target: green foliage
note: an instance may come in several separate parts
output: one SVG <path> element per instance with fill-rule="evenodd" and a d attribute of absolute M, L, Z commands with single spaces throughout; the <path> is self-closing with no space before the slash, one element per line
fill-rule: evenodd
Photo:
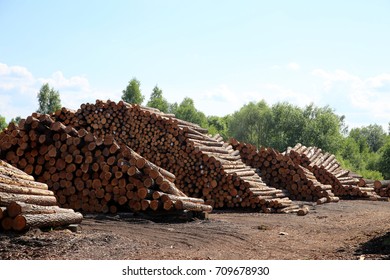
<path fill-rule="evenodd" d="M 175 114 L 177 118 L 190 122 L 200 125 L 202 127 L 207 127 L 207 119 L 204 113 L 199 111 L 195 108 L 194 101 L 190 98 L 186 97 L 179 105 L 175 104 L 174 103 L 171 107 L 171 113 Z"/>
<path fill-rule="evenodd" d="M 309 146 L 316 146 L 321 148 L 325 151 L 336 154 L 340 150 L 343 137 L 342 133 L 345 130 L 343 121 L 345 117 L 336 115 L 332 109 L 328 106 L 322 107 L 316 107 L 312 104 L 304 108 L 303 113 L 306 120 L 305 126 L 302 131 L 302 144 Z"/>
<path fill-rule="evenodd" d="M 263 100 L 256 104 L 252 102 L 244 106 L 238 111 L 234 113 L 229 124 L 229 134 L 233 137 L 239 140 L 251 143 L 257 146 L 269 146 L 280 150 L 284 150 L 289 146 L 293 146 L 299 142 L 307 146 L 317 146 L 331 153 L 336 153 L 341 147 L 340 143 L 343 138 L 341 131 L 343 126 L 343 118 L 338 116 L 328 107 L 320 108 L 310 105 L 303 109 L 288 103 L 277 103 L 270 108 Z"/>
<path fill-rule="evenodd" d="M 384 178 L 381 172 L 380 172 L 376 170 L 372 170 L 366 169 L 364 170 L 357 171 L 359 172 L 357 173 L 364 177 L 363 178 L 375 180 L 383 180 Z"/>
<path fill-rule="evenodd" d="M 382 127 L 382 126 L 375 124 L 374 125 L 370 125 L 365 127 L 359 128 L 355 128 L 351 130 L 350 135 L 352 137 L 358 142 L 361 148 L 361 151 L 364 151 L 364 149 L 369 148 L 371 152 L 376 152 L 385 144 L 386 138 L 386 134 Z"/>
<path fill-rule="evenodd" d="M 122 91 L 122 100 L 128 103 L 133 104 L 142 104 L 142 101 L 143 103 L 145 97 L 142 94 L 140 88 L 140 81 L 139 81 L 135 78 L 134 78 L 130 80 L 125 90 Z"/>
<path fill-rule="evenodd" d="M 229 137 L 228 128 L 228 123 L 230 116 L 231 115 L 229 115 L 224 117 L 212 116 L 208 116 L 207 119 L 207 124 L 208 122 L 207 128 L 209 131 L 209 133 L 213 135 L 217 134 L 221 135 L 226 141 Z"/>
<path fill-rule="evenodd" d="M 161 89 L 156 85 L 153 89 L 150 99 L 147 104 L 146 106 L 159 109 L 161 111 L 167 113 L 169 109 L 169 104 L 165 98 L 163 98 L 163 93 Z"/>
<path fill-rule="evenodd" d="M 21 119 L 21 117 L 19 116 L 16 117 L 11 119 L 10 123 L 12 123 L 19 124 L 19 123 Z"/>
<path fill-rule="evenodd" d="M 0 115 L 0 132 L 7 127 L 7 125 L 5 117 L 4 117 Z"/>
<path fill-rule="evenodd" d="M 170 103 L 168 106 L 168 113 L 175 114 L 176 114 L 176 112 L 178 108 L 178 106 L 177 102 L 173 103 Z"/>
<path fill-rule="evenodd" d="M 289 146 L 293 146 L 299 142 L 303 142 L 303 132 L 306 126 L 306 120 L 301 109 L 285 102 L 286 103 L 278 103 L 271 107 L 272 115 L 272 124 L 270 133 L 271 137 L 270 147 L 271 146 L 279 150 L 285 150 Z"/>
<path fill-rule="evenodd" d="M 37 111 L 38 112 L 44 114 L 49 114 L 54 112 L 61 108 L 61 102 L 59 92 L 55 90 L 52 88 L 50 88 L 48 83 L 45 83 L 41 88 L 37 96 L 38 97 L 39 107 Z"/>
<path fill-rule="evenodd" d="M 257 103 L 258 104 L 251 102 L 244 106 L 238 111 L 233 114 L 231 119 L 229 123 L 229 134 L 233 137 L 241 141 L 251 143 L 257 146 L 269 146 L 271 141 L 271 137 L 270 132 L 272 128 L 272 112 L 264 100 Z"/>
<path fill-rule="evenodd" d="M 386 179 L 390 179 L 390 141 L 388 141 L 382 148 L 380 151 L 380 156 L 379 160 L 378 169 L 383 175 L 385 178 Z"/>

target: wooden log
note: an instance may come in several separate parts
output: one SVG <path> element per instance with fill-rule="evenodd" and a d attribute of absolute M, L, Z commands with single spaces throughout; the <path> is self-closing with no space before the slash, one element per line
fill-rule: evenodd
<path fill-rule="evenodd" d="M 183 192 L 178 189 L 174 184 L 166 180 L 160 185 L 160 189 L 164 192 L 178 196 L 186 196 Z"/>
<path fill-rule="evenodd" d="M 196 198 L 184 196 L 178 196 L 170 194 L 162 193 L 163 192 L 158 192 L 162 202 L 164 202 L 168 200 L 176 201 L 178 200 L 201 204 L 204 203 L 204 200 L 200 198 Z M 154 198 L 157 196 L 155 195 L 152 197 Z M 155 194 L 156 192 L 152 193 Z"/>
<path fill-rule="evenodd" d="M 19 178 L 5 176 L 5 175 L 0 173 L 0 183 L 11 185 L 14 185 L 24 187 L 35 188 L 44 190 L 48 190 L 48 186 L 46 184 L 30 180 L 23 179 Z"/>
<path fill-rule="evenodd" d="M 16 178 L 21 179 L 33 181 L 34 180 L 33 176 L 27 174 L 13 167 L 11 168 L 10 169 L 9 165 L 1 165 L 0 163 L 0 173 L 4 175 L 12 178 Z M 0 162 L 2 162 L 1 159 Z M 4 161 L 3 163 L 5 163 Z"/>
<path fill-rule="evenodd" d="M 300 208 L 297 213 L 298 216 L 303 216 L 309 213 L 309 208 L 306 206 L 304 206 Z"/>
<path fill-rule="evenodd" d="M 30 228 L 56 227 L 63 226 L 71 224 L 77 224 L 82 222 L 83 216 L 79 213 L 75 212 L 75 213 L 68 212 L 70 213 L 41 214 L 22 214 L 17 216 L 13 220 L 12 228 L 17 231 L 21 231 Z"/>
<path fill-rule="evenodd" d="M 5 217 L 6 213 L 6 207 L 0 207 L 0 222 L 2 218 Z"/>
<path fill-rule="evenodd" d="M 39 205 L 46 206 L 52 206 L 57 205 L 57 202 L 56 197 L 52 196 L 32 195 L 18 194 L 4 193 L 0 193 L 0 204 L 1 206 L 5 206 L 9 205 L 12 201 L 17 201 L 22 202 Z"/>
<path fill-rule="evenodd" d="M 0 183 L 0 198 L 2 193 L 10 193 L 32 195 L 52 196 L 54 196 L 54 194 L 52 191 L 35 188 L 24 187 L 15 185 L 11 185 Z"/>
<path fill-rule="evenodd" d="M 7 231 L 12 229 L 13 219 L 10 217 L 6 217 L 8 216 L 4 217 L 3 218 L 1 221 L 1 226 L 3 229 L 3 230 Z"/>
<path fill-rule="evenodd" d="M 67 213 L 69 212 L 74 213 L 74 210 L 71 209 L 61 208 L 57 206 L 43 206 L 31 204 L 20 202 L 12 201 L 7 207 L 7 212 L 10 217 L 13 218 L 20 214 L 47 214 L 62 213 Z"/>
<path fill-rule="evenodd" d="M 209 205 L 202 204 L 190 202 L 189 201 L 177 200 L 175 203 L 175 208 L 178 210 L 185 210 L 201 212 L 210 212 L 212 211 L 212 207 Z"/>

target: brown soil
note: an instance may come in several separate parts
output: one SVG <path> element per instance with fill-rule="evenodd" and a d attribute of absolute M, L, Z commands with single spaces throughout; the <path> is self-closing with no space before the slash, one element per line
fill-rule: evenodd
<path fill-rule="evenodd" d="M 340 201 L 340 202 L 311 207 L 310 213 L 302 217 L 291 214 L 268 214 L 249 212 L 214 211 L 207 220 L 198 220 L 182 223 L 158 222 L 130 214 L 106 215 L 86 215 L 79 232 L 75 233 L 68 230 L 54 230 L 48 231 L 32 230 L 24 234 L 0 233 L 0 259 L 162 259 L 360 259 L 390 259 L 390 204 L 386 202 L 358 201 Z"/>

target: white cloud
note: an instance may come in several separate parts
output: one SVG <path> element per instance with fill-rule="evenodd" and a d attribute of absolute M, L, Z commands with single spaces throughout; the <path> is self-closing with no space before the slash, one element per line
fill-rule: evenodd
<path fill-rule="evenodd" d="M 294 62 L 290 62 L 292 63 L 287 64 L 287 68 L 291 70 L 296 71 L 300 69 L 301 68 L 299 64 Z"/>
<path fill-rule="evenodd" d="M 120 100 L 120 91 L 116 93 L 112 91 L 102 90 L 97 90 L 92 88 L 87 78 L 83 76 L 77 76 L 65 77 L 61 71 L 56 71 L 48 77 L 35 77 L 27 68 L 19 66 L 10 66 L 0 62 L 0 95 L 1 99 L 0 108 L 0 115 L 6 117 L 7 121 L 17 116 L 24 118 L 28 116 L 38 108 L 37 95 L 42 84 L 47 83 L 56 90 L 60 92 L 61 103 L 65 107 L 73 109 L 78 109 L 82 103 L 93 102 L 97 99 L 103 99 Z"/>
<path fill-rule="evenodd" d="M 312 72 L 313 75 L 322 79 L 324 92 L 339 92 L 339 99 L 343 94 L 349 103 L 345 109 L 347 117 L 347 119 L 349 114 L 355 118 L 352 122 L 359 123 L 364 123 L 368 124 L 373 123 L 382 124 L 385 128 L 390 120 L 390 112 L 388 104 L 390 104 L 390 74 L 386 73 L 380 74 L 376 76 L 365 78 L 353 75 L 343 70 L 328 71 L 321 69 L 317 69 Z"/>
<path fill-rule="evenodd" d="M 78 91 L 82 91 L 87 92 L 91 91 L 88 79 L 84 77 L 80 76 L 74 76 L 66 79 L 61 71 L 57 71 L 50 76 L 52 77 L 46 78 L 41 78 L 37 79 L 43 84 L 44 83 L 49 83 L 52 87 L 64 90 Z"/>
<path fill-rule="evenodd" d="M 277 84 L 264 83 L 251 90 L 241 91 L 236 91 L 224 84 L 210 90 L 205 90 L 203 94 L 195 94 L 189 96 L 194 99 L 196 107 L 202 111 L 207 115 L 217 115 L 221 116 L 232 113 L 250 102 L 258 102 L 261 100 L 265 100 L 270 105 L 280 102 L 288 102 L 300 106 L 304 106 L 317 101 L 318 99 L 315 95 L 302 93 L 290 89 Z"/>
<path fill-rule="evenodd" d="M 0 62 L 0 89 L 4 90 L 8 90 L 17 89 L 18 91 L 25 92 L 34 84 L 34 80 L 33 76 L 25 67 L 17 66 L 9 66 Z"/>

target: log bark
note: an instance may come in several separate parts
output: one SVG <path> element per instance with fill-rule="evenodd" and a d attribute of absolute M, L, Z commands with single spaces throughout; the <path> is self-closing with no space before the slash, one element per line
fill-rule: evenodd
<path fill-rule="evenodd" d="M 64 213 L 74 213 L 74 210 L 71 209 L 61 208 L 57 206 L 43 206 L 31 204 L 20 202 L 12 201 L 7 207 L 7 212 L 10 217 L 13 218 L 19 215 L 20 214 L 45 214 Z"/>
<path fill-rule="evenodd" d="M 52 196 L 33 195 L 17 194 L 4 193 L 0 193 L 0 205 L 5 206 L 9 205 L 11 202 L 16 201 L 22 202 L 39 205 L 46 206 L 52 206 L 57 205 L 57 202 L 56 197 Z"/>
<path fill-rule="evenodd" d="M 21 231 L 30 228 L 56 227 L 63 226 L 71 224 L 77 224 L 82 222 L 83 216 L 79 213 L 73 213 L 69 212 L 69 213 L 42 214 L 23 214 L 19 215 L 13 219 L 12 228 L 17 231 Z"/>
<path fill-rule="evenodd" d="M 201 212 L 210 212 L 212 211 L 212 207 L 209 205 L 195 203 L 187 201 L 179 200 L 178 199 L 175 203 L 175 208 L 178 210 L 185 210 Z"/>
<path fill-rule="evenodd" d="M 54 194 L 52 191 L 48 190 L 39 189 L 35 188 L 24 187 L 15 185 L 11 185 L 0 183 L 0 195 L 1 197 L 1 193 L 13 193 L 17 194 L 34 195 L 50 196 L 54 196 Z"/>

